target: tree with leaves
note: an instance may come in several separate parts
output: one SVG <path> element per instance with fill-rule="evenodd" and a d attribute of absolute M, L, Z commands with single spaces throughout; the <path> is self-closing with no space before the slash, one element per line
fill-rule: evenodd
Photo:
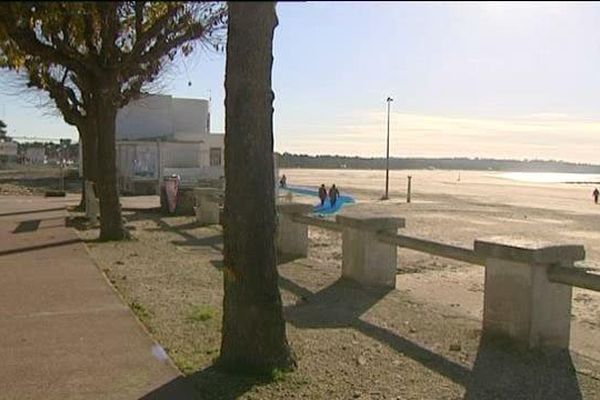
<path fill-rule="evenodd" d="M 0 66 L 27 74 L 28 85 L 46 91 L 53 100 L 67 122 L 77 126 L 84 148 L 84 164 L 92 165 L 92 156 L 98 161 L 94 164 L 96 181 L 100 202 L 101 229 L 100 240 L 118 240 L 125 237 L 117 189 L 115 139 L 115 122 L 117 111 L 133 99 L 159 78 L 161 73 L 176 57 L 189 55 L 198 44 L 209 44 L 216 47 L 221 46 L 226 18 L 226 8 L 223 3 L 211 2 L 2 2 L 0 6 Z"/>
<path fill-rule="evenodd" d="M 229 2 L 229 8 L 225 88 L 226 92 L 225 162 L 224 259 L 224 296 L 221 350 L 218 365 L 227 369 L 255 373 L 268 373 L 276 369 L 290 369 L 296 365 L 287 341 L 276 264 L 275 236 L 276 218 L 274 194 L 273 120 L 273 93 L 271 87 L 273 35 L 277 22 L 274 2 Z M 253 165 L 250 169 L 241 166 Z"/>
<path fill-rule="evenodd" d="M 4 139 L 7 135 L 7 129 L 6 131 L 7 126 L 6 123 L 1 120 L 0 121 L 0 139 Z"/>
<path fill-rule="evenodd" d="M 26 72 L 25 83 L 27 87 L 45 91 L 62 115 L 65 122 L 77 128 L 81 145 L 82 174 L 84 181 L 82 185 L 82 194 L 79 206 L 79 210 L 85 210 L 85 181 L 96 182 L 98 169 L 97 154 L 97 146 L 98 134 L 95 130 L 96 125 L 92 115 L 85 111 L 89 109 L 89 101 L 84 90 L 78 89 L 81 84 L 73 75 L 75 89 L 67 87 L 57 83 L 56 79 L 50 74 L 48 65 L 44 65 L 41 60 L 25 62 L 22 69 Z M 80 99 L 77 98 L 76 92 L 80 93 Z"/>

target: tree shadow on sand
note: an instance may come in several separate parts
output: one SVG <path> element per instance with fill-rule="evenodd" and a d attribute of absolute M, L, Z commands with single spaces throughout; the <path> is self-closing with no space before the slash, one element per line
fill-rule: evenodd
<path fill-rule="evenodd" d="M 293 306 L 285 307 L 286 320 L 299 328 L 352 328 L 372 338 L 460 385 L 465 388 L 464 400 L 487 399 L 507 400 L 512 399 L 576 400 L 582 398 L 574 367 L 569 352 L 537 352 L 521 351 L 497 339 L 482 338 L 473 369 L 455 362 L 387 329 L 359 318 L 391 291 L 386 289 L 366 288 L 348 280 L 339 280 L 318 292 L 314 293 L 281 276 L 280 287 L 300 297 L 301 301 Z"/>
<path fill-rule="evenodd" d="M 151 220 L 158 226 L 154 228 L 144 228 L 149 232 L 169 232 L 177 234 L 182 240 L 173 240 L 172 243 L 176 246 L 193 248 L 210 247 L 214 250 L 222 251 L 222 234 L 216 227 L 210 236 L 199 236 L 187 232 L 187 230 L 205 227 L 209 227 L 212 225 L 204 225 L 194 221 L 183 224 L 179 224 L 171 225 L 162 219 L 170 216 L 163 215 L 160 209 L 155 209 L 150 209 L 138 210 L 130 209 L 125 218 L 128 223 L 145 220 Z"/>
<path fill-rule="evenodd" d="M 580 400 L 582 396 L 570 353 L 566 350 L 560 351 L 524 351 L 498 338 L 484 338 L 480 342 L 478 352 L 464 398 L 466 400 L 494 399 L 503 400 L 549 399 Z"/>
<path fill-rule="evenodd" d="M 142 397 L 138 400 L 230 400 L 238 398 L 252 388 L 270 383 L 269 379 L 260 377 L 244 376 L 229 374 L 223 372 L 214 367 L 210 367 L 187 376 L 182 376 L 175 379 Z"/>
<path fill-rule="evenodd" d="M 389 330 L 363 320 L 359 318 L 389 293 L 393 289 L 375 288 L 367 288 L 349 280 L 341 279 L 317 293 L 313 293 L 290 280 L 280 277 L 280 287 L 293 293 L 302 299 L 301 303 L 285 308 L 286 320 L 299 328 L 352 328 L 370 337 L 419 362 L 428 368 L 437 372 L 460 384 L 465 385 L 468 379 L 469 370 L 465 367 L 431 351 Z"/>
<path fill-rule="evenodd" d="M 280 276 L 280 287 L 296 295 L 300 300 L 294 305 L 284 307 L 286 321 L 301 329 L 351 328 L 388 346 L 404 356 L 409 357 L 429 369 L 464 387 L 464 400 L 510 400 L 514 399 L 577 400 L 582 398 L 574 366 L 568 351 L 558 352 L 542 352 L 524 351 L 498 339 L 486 337 L 481 338 L 477 355 L 472 369 L 434 352 L 388 329 L 362 319 L 361 316 L 392 292 L 392 289 L 368 288 L 349 280 L 341 279 L 315 293 L 282 276 Z M 225 374 L 211 367 L 186 377 L 181 377 L 154 391 L 142 399 L 235 399 L 255 386 L 270 383 L 264 379 L 243 377 Z M 278 265 L 292 261 L 297 258 L 279 255 Z M 222 260 L 212 260 L 213 267 L 222 269 Z"/>

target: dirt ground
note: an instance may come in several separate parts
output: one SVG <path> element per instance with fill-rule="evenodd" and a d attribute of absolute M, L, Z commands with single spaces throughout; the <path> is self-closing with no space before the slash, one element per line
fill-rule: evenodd
<path fill-rule="evenodd" d="M 385 291 L 361 288 L 340 280 L 341 250 L 339 234 L 311 227 L 309 258 L 280 263 L 281 283 L 289 340 L 298 358 L 298 371 L 275 376 L 275 382 L 225 376 L 209 367 L 219 351 L 222 291 L 220 227 L 201 227 L 190 217 L 164 217 L 151 210 L 125 212 L 133 240 L 120 243 L 96 243 L 97 230 L 82 231 L 93 257 L 145 325 L 186 376 L 147 398 L 176 398 L 169 394 L 181 386 L 192 387 L 198 399 L 283 399 L 294 398 L 321 399 L 600 399 L 600 344 L 597 339 L 600 317 L 598 292 L 574 290 L 573 327 L 570 354 L 528 354 L 480 338 L 483 268 L 404 250 L 399 250 L 397 290 Z M 333 171 L 330 179 L 360 200 L 356 207 L 382 208 L 407 219 L 406 234 L 472 247 L 473 238 L 501 234 L 518 234 L 586 244 L 588 258 L 582 266 L 598 270 L 600 236 L 596 230 L 599 216 L 589 200 L 588 188 L 523 185 L 462 173 L 459 189 L 445 178 L 428 179 L 427 191 L 415 187 L 411 205 L 399 200 L 379 203 L 375 179 L 364 173 L 340 179 Z M 318 174 L 314 171 L 287 170 L 288 184 L 312 184 Z M 501 201 L 492 205 L 481 195 L 488 192 Z M 551 192 L 557 201 L 543 197 Z M 400 197 L 403 193 L 392 191 L 393 196 Z M 425 171 L 417 183 L 431 171 Z"/>
<path fill-rule="evenodd" d="M 58 166 L 42 165 L 15 165 L 8 169 L 0 169 L 0 195 L 42 195 L 47 191 L 54 191 L 59 190 L 59 184 L 60 170 Z M 64 176 L 64 188 L 66 192 L 73 193 L 80 193 L 81 189 L 81 180 L 79 179 L 77 169 L 71 168 L 63 170 Z"/>
<path fill-rule="evenodd" d="M 91 254 L 148 329 L 187 377 L 174 385 L 193 382 L 199 399 L 285 399 L 289 398 L 330 399 L 366 398 L 371 399 L 478 399 L 578 398 L 594 399 L 600 392 L 600 367 L 596 361 L 584 355 L 532 355 L 525 359 L 512 353 L 501 353 L 492 345 L 481 341 L 479 319 L 464 315 L 454 307 L 427 303 L 415 298 L 408 289 L 388 291 L 368 290 L 340 280 L 340 247 L 335 240 L 323 241 L 328 232 L 317 230 L 311 233 L 311 253 L 309 258 L 280 264 L 281 285 L 290 342 L 298 358 L 299 371 L 281 376 L 273 383 L 224 376 L 210 369 L 211 360 L 218 355 L 222 292 L 220 228 L 216 227 L 198 227 L 190 217 L 163 217 L 151 212 L 129 214 L 128 218 L 135 240 L 121 243 L 88 243 Z M 98 233 L 92 230 L 81 233 L 92 239 Z"/>

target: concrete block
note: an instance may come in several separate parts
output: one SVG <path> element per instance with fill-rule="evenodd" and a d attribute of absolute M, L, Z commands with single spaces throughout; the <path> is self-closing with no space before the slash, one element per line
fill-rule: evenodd
<path fill-rule="evenodd" d="M 475 241 L 475 251 L 479 254 L 486 257 L 504 259 L 517 262 L 534 263 L 550 263 L 571 262 L 585 259 L 585 248 L 581 245 L 567 243 L 563 244 L 536 239 L 511 236 L 496 236 L 483 239 L 479 239 Z"/>
<path fill-rule="evenodd" d="M 196 206 L 194 208 L 198 222 L 204 224 L 220 224 L 220 198 L 222 195 L 222 190 L 211 188 L 193 188 Z"/>
<path fill-rule="evenodd" d="M 398 229 L 405 226 L 405 220 L 401 218 L 391 217 L 364 211 L 360 212 L 355 212 L 336 216 L 336 220 L 342 227 L 342 277 L 350 279 L 367 286 L 378 286 L 395 288 L 396 282 L 397 260 L 397 246 L 377 241 L 377 233 L 382 232 L 396 234 Z"/>
<path fill-rule="evenodd" d="M 292 221 L 295 215 L 307 214 L 313 211 L 313 206 L 309 204 L 297 203 L 277 203 L 278 224 L 277 226 L 276 239 L 278 254 L 301 257 L 306 257 L 308 250 L 308 225 Z"/>
<path fill-rule="evenodd" d="M 571 286 L 550 282 L 548 278 L 548 269 L 554 265 L 573 267 L 574 261 L 583 259 L 585 255 L 583 246 L 558 244 L 512 237 L 497 237 L 475 241 L 475 252 L 486 260 L 484 299 L 483 332 L 487 335 L 507 337 L 531 349 L 544 347 L 568 349 L 570 336 L 571 304 L 572 290 Z"/>
<path fill-rule="evenodd" d="M 85 183 L 85 204 L 86 218 L 90 221 L 94 223 L 98 221 L 100 209 L 99 205 L 99 201 L 95 194 L 93 182 L 86 180 Z"/>
<path fill-rule="evenodd" d="M 194 215 L 195 209 L 195 194 L 192 189 L 184 188 L 180 187 L 177 201 L 176 214 L 179 215 Z"/>

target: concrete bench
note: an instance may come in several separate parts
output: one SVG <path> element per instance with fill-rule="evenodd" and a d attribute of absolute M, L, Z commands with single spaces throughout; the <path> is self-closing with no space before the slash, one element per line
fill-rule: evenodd
<path fill-rule="evenodd" d="M 354 280 L 364 285 L 371 286 L 395 287 L 397 266 L 397 245 L 379 241 L 377 235 L 381 233 L 397 233 L 398 228 L 404 227 L 405 219 L 364 212 L 347 212 L 342 215 L 338 215 L 335 222 L 306 216 L 314 207 L 308 204 L 289 202 L 278 204 L 277 248 L 279 253 L 291 256 L 306 257 L 308 248 L 308 224 L 337 230 L 342 232 L 342 277 Z"/>
<path fill-rule="evenodd" d="M 552 266 L 573 267 L 574 262 L 585 258 L 584 248 L 580 245 L 564 245 L 511 237 L 494 237 L 475 241 L 474 248 L 477 255 L 485 259 L 485 269 L 483 331 L 484 335 L 507 337 L 529 348 L 548 347 L 568 349 L 570 336 L 572 286 L 554 283 L 549 280 L 549 271 Z"/>
<path fill-rule="evenodd" d="M 285 255 L 297 257 L 306 257 L 308 249 L 308 224 L 298 223 L 293 220 L 294 216 L 303 215 L 312 212 L 313 207 L 309 204 L 289 202 L 276 205 L 278 220 L 276 235 L 276 245 L 279 253 Z"/>
<path fill-rule="evenodd" d="M 223 192 L 222 190 L 214 188 L 194 188 L 193 191 L 196 205 L 194 209 L 196 216 L 198 222 L 202 224 L 218 224 L 221 222 L 220 213 L 221 206 L 220 205 Z"/>
<path fill-rule="evenodd" d="M 352 210 L 336 216 L 335 222 L 308 215 L 312 209 L 310 205 L 295 203 L 278 203 L 277 249 L 280 253 L 306 257 L 308 246 L 308 225 L 342 232 L 342 277 L 353 280 L 363 285 L 394 288 L 396 283 L 397 259 L 397 248 L 402 247 L 485 266 L 483 336 L 502 336 L 529 349 L 542 348 L 569 349 L 570 334 L 572 285 L 598 290 L 598 276 L 574 269 L 574 263 L 585 258 L 584 246 L 579 245 L 555 243 L 512 237 L 494 237 L 475 241 L 473 250 L 406 236 L 398 235 L 398 229 L 405 226 L 405 219 L 366 211 Z"/>
<path fill-rule="evenodd" d="M 396 287 L 397 259 L 397 245 L 379 241 L 377 235 L 381 233 L 397 234 L 398 229 L 406 226 L 403 218 L 392 217 L 371 212 L 355 212 L 336 215 L 336 221 L 342 228 L 342 277 L 350 279 L 367 286 Z"/>

